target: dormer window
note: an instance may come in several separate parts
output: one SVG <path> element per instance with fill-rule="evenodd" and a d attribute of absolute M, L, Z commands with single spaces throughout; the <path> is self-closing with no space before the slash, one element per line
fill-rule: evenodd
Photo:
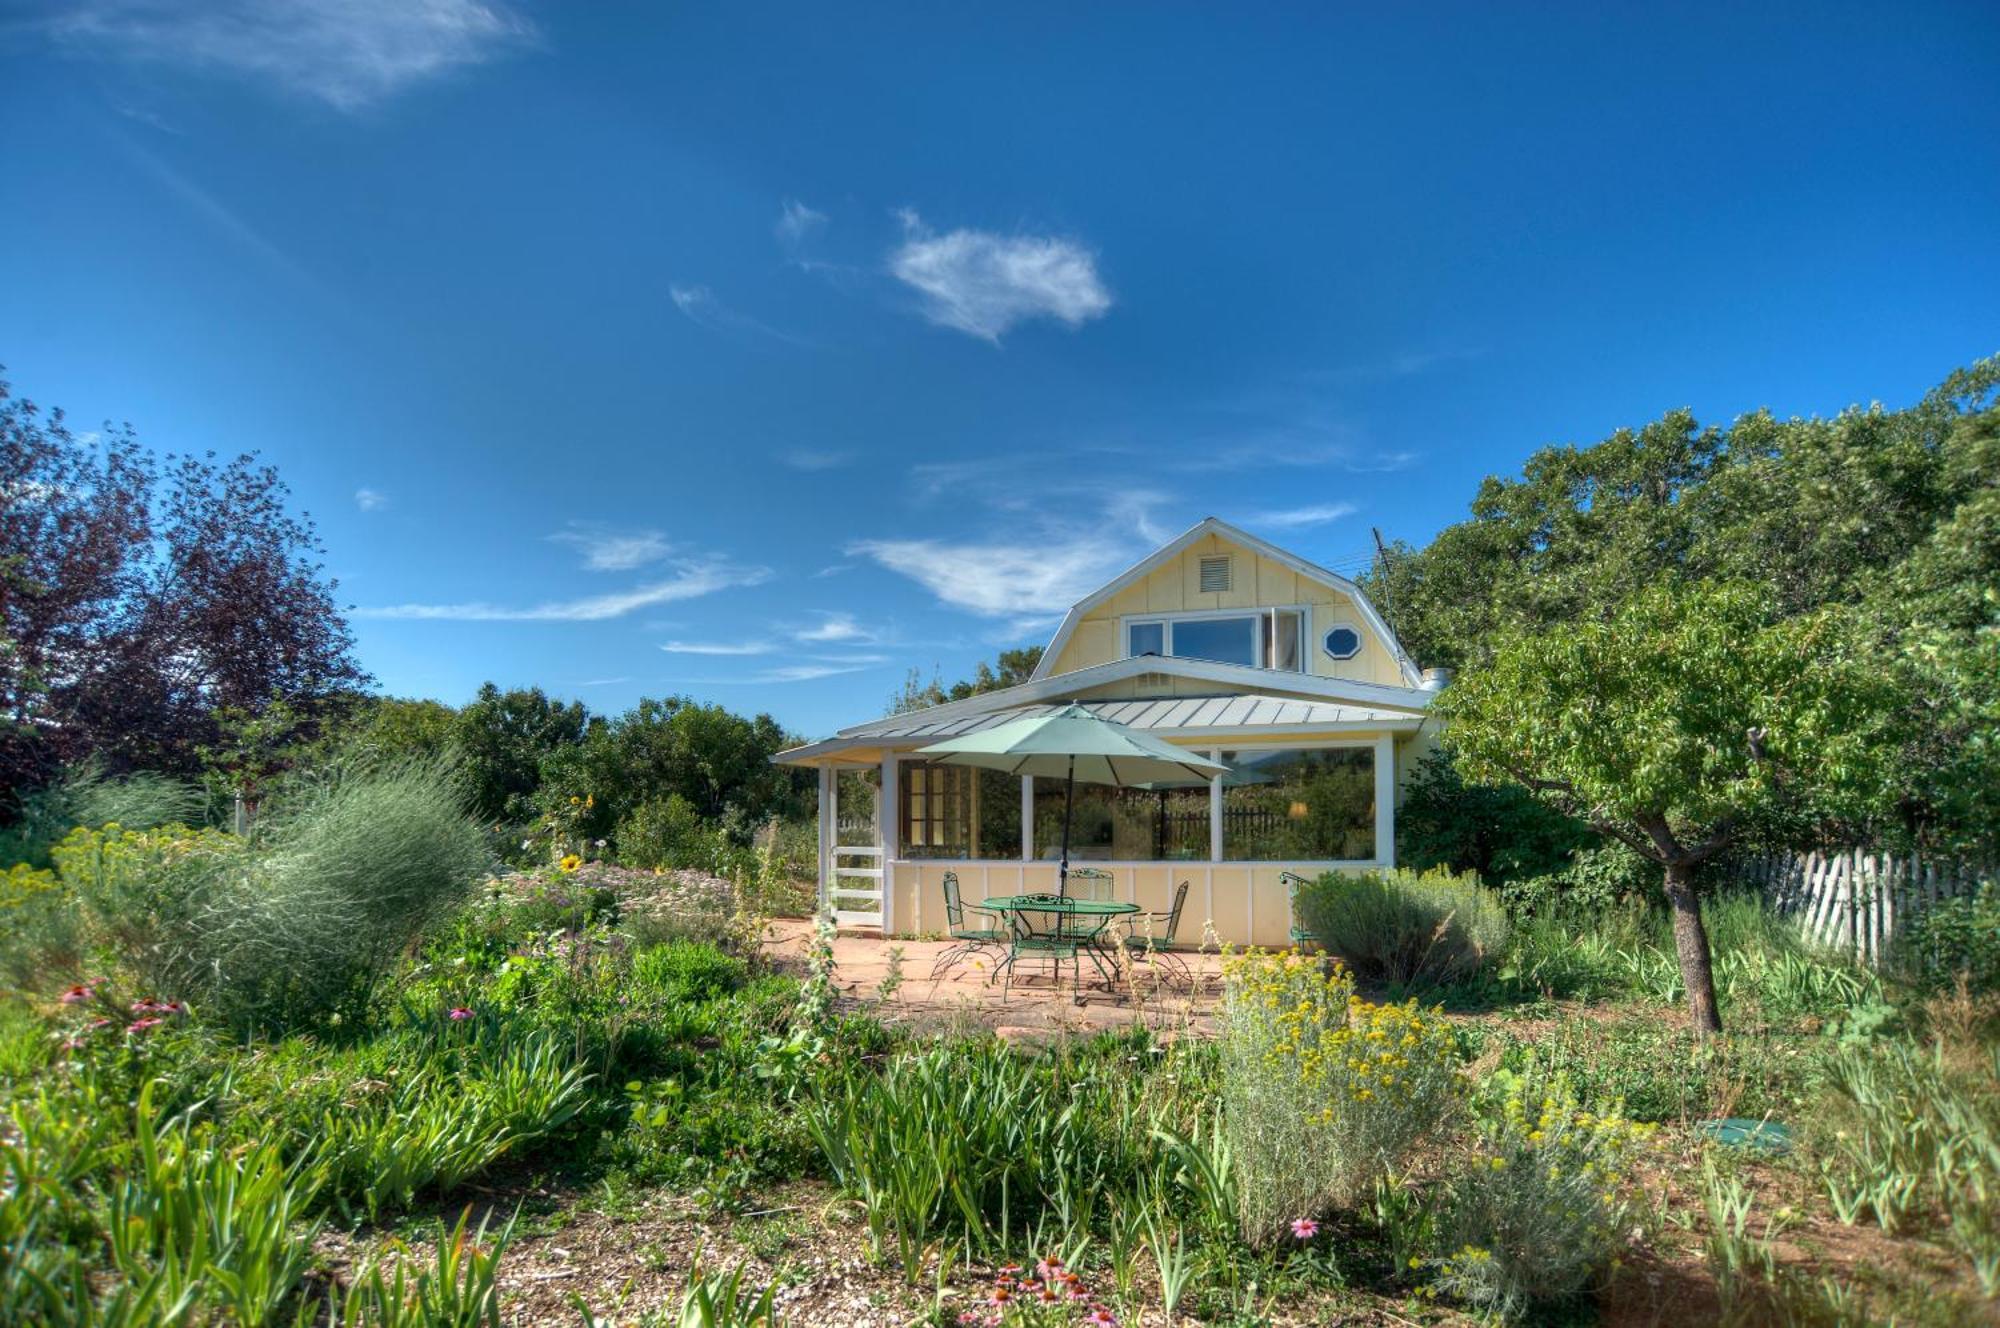
<path fill-rule="evenodd" d="M 1301 609 L 1275 608 L 1245 612 L 1198 613 L 1128 619 L 1125 626 L 1127 656 L 1155 655 L 1302 672 L 1304 665 L 1304 616 Z"/>

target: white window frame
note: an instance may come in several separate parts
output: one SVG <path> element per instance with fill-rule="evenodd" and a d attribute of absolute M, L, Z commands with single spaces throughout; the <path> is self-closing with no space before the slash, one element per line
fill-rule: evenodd
<path fill-rule="evenodd" d="M 1345 619 L 1337 619 L 1328 623 L 1324 630 L 1311 636 L 1319 654 L 1330 660 L 1343 663 L 1359 659 L 1367 647 L 1368 636 L 1359 624 Z M 1327 649 L 1325 638 L 1341 628 L 1352 631 L 1356 637 L 1356 648 L 1351 654 L 1343 656 L 1335 655 Z"/>
<path fill-rule="evenodd" d="M 1250 624 L 1253 667 L 1271 668 L 1264 651 L 1264 623 L 1275 612 L 1298 613 L 1301 623 L 1301 655 L 1299 673 L 1310 674 L 1311 651 L 1321 641 L 1314 631 L 1311 605 L 1300 603 L 1217 610 L 1176 611 L 1165 613 L 1141 613 L 1122 615 L 1119 620 L 1121 658 L 1133 658 L 1131 632 L 1133 626 L 1159 624 L 1163 630 L 1161 658 L 1195 658 L 1174 655 L 1173 628 L 1176 622 L 1241 618 Z"/>

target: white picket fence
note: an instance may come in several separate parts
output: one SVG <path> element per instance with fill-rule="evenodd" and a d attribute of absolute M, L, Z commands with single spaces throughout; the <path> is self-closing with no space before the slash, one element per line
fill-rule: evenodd
<path fill-rule="evenodd" d="M 1796 919 L 1804 936 L 1811 942 L 1873 966 L 1886 957 L 1899 929 L 1939 901 L 1974 892 L 1982 881 L 1994 879 L 1994 868 L 1927 860 L 1917 856 L 1856 851 L 1769 856 L 1747 860 L 1740 865 L 1745 878 L 1759 885 L 1781 913 Z"/>

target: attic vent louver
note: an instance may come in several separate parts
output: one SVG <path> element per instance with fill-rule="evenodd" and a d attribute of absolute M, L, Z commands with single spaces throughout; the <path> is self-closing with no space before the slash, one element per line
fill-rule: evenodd
<path fill-rule="evenodd" d="M 1204 593 L 1228 592 L 1231 587 L 1231 559 L 1226 556 L 1202 557 L 1199 564 L 1199 590 Z"/>

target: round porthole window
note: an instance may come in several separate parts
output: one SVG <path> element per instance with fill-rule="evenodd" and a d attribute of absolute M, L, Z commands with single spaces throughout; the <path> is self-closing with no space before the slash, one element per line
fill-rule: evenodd
<path fill-rule="evenodd" d="M 1340 660 L 1352 659 L 1361 650 L 1361 638 L 1357 630 L 1350 626 L 1341 625 L 1328 630 L 1323 639 L 1324 650 L 1329 657 Z"/>

